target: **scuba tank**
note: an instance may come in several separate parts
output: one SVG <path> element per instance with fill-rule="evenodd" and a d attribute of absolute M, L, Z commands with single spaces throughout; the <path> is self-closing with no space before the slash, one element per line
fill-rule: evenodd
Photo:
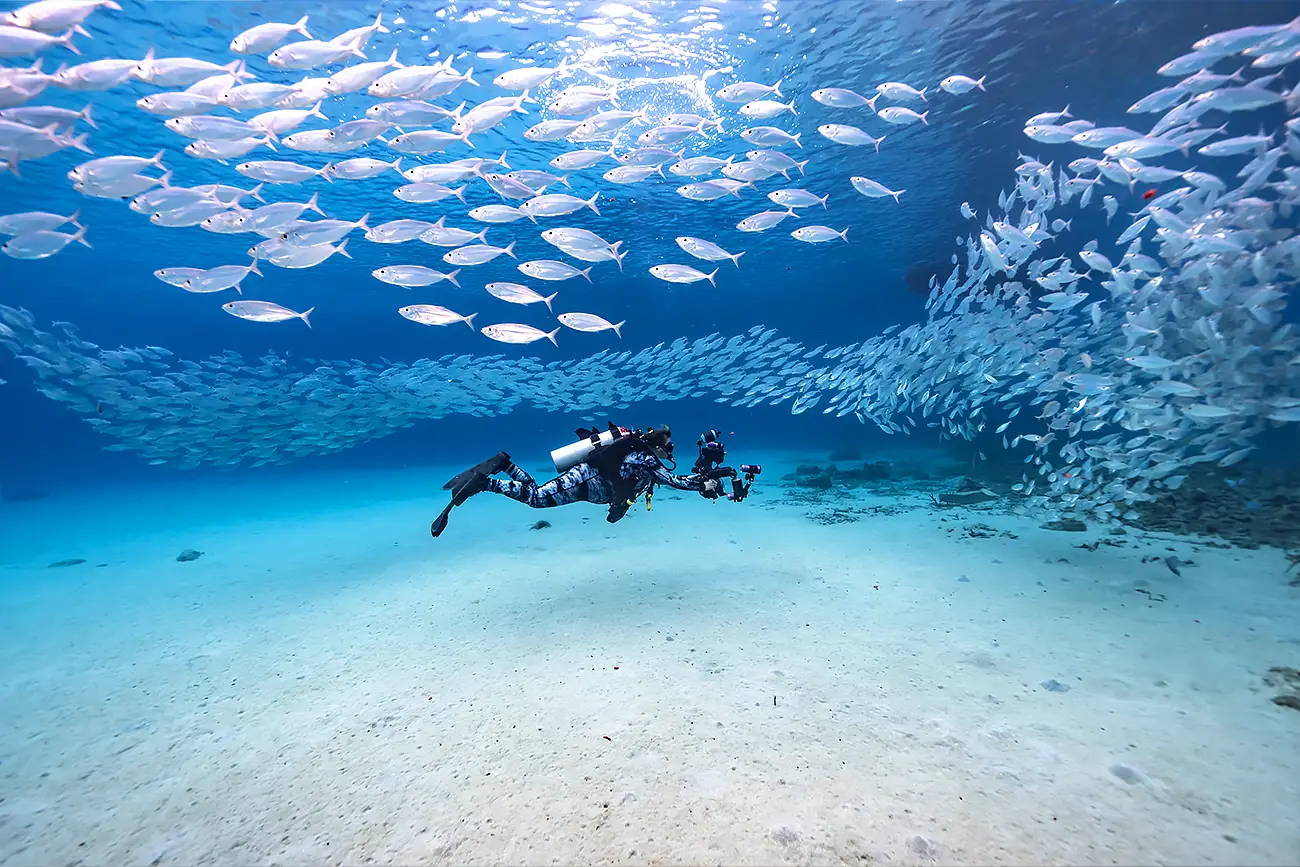
<path fill-rule="evenodd" d="M 589 457 L 596 449 L 612 445 L 615 441 L 631 435 L 632 431 L 611 424 L 609 429 L 605 431 L 579 429 L 575 431 L 581 440 L 551 451 L 551 457 L 556 471 L 562 474 Z"/>

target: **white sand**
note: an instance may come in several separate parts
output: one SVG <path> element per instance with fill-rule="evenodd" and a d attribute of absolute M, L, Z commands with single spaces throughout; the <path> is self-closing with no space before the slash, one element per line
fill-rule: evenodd
<path fill-rule="evenodd" d="M 1030 518 L 925 508 L 826 527 L 804 517 L 818 507 L 785 503 L 774 465 L 744 505 L 662 494 L 611 528 L 601 507 L 578 505 L 540 513 L 487 494 L 458 509 L 444 538 L 430 540 L 426 525 L 445 500 L 437 487 L 453 470 L 163 486 L 0 506 L 0 864 L 464 863 L 959 864 L 1294 864 L 1300 861 L 1300 713 L 1273 705 L 1258 678 L 1271 665 L 1300 666 L 1300 591 L 1288 587 L 1280 551 L 1220 550 L 1129 534 L 1125 548 L 1075 549 L 1103 535 L 1041 531 Z M 1176 578 L 1163 564 L 1138 561 L 1171 552 L 1196 562 Z M 1020 537 L 970 538 L 962 528 L 976 521 Z M 174 562 L 184 547 L 207 552 L 197 562 Z M 56 570 L 46 564 L 73 556 L 90 562 Z M 1039 686 L 1052 677 L 1071 689 L 1061 694 Z M 864 495 L 859 507 L 894 502 Z"/>

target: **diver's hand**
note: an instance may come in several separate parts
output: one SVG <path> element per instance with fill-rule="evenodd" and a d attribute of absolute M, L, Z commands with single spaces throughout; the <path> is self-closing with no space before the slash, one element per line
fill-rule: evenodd
<path fill-rule="evenodd" d="M 721 483 L 715 479 L 709 478 L 704 481 L 701 493 L 707 498 L 712 499 L 716 499 L 719 495 L 721 491 Z"/>

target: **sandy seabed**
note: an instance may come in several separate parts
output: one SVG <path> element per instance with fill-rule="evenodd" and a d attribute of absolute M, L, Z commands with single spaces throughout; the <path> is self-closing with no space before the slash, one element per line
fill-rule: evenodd
<path fill-rule="evenodd" d="M 540 512 L 485 494 L 457 510 L 444 537 L 430 540 L 427 524 L 446 499 L 437 486 L 455 470 L 359 473 L 104 490 L 0 507 L 0 864 L 620 863 L 625 864 L 1296 864 L 1300 858 L 1300 712 L 1274 705 L 1259 678 L 1272 665 L 1300 666 L 1300 590 L 1289 586 L 1281 551 L 1219 548 L 1130 531 L 1117 547 L 1079 548 L 1107 534 L 1050 532 L 1026 515 L 931 508 L 923 492 L 835 501 L 858 520 L 834 525 L 808 518 L 826 510 L 789 497 L 773 465 L 743 505 L 661 491 L 648 515 L 640 506 L 617 527 L 605 524 L 603 507 L 580 505 Z M 174 559 L 187 547 L 205 552 L 191 563 Z M 1192 560 L 1174 575 L 1160 559 Z"/>

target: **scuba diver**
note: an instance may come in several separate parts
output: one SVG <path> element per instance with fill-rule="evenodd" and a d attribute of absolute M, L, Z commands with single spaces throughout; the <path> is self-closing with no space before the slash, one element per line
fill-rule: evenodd
<path fill-rule="evenodd" d="M 725 456 L 719 431 L 710 430 L 699 439 L 700 454 L 690 475 L 676 475 L 670 429 L 665 425 L 644 431 L 619 427 L 610 422 L 607 430 L 578 428 L 578 441 L 550 453 L 559 476 L 541 485 L 502 452 L 461 473 L 443 485 L 443 489 L 452 491 L 452 500 L 431 525 L 431 536 L 438 537 L 446 528 L 450 511 L 474 495 L 488 490 L 537 508 L 546 508 L 580 502 L 609 505 L 606 521 L 616 524 L 644 492 L 649 510 L 655 484 L 662 484 L 680 490 L 697 492 L 713 501 L 723 495 L 723 478 L 732 478 L 732 490 L 725 496 L 736 503 L 744 499 L 761 466 L 741 465 L 739 474 L 734 468 L 718 466 Z M 510 479 L 491 478 L 503 471 Z"/>

